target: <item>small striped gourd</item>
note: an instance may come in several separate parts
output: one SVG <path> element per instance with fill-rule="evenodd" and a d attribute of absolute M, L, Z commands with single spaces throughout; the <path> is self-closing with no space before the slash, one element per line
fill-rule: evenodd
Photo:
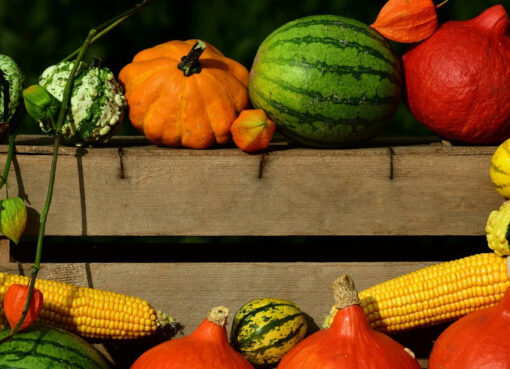
<path fill-rule="evenodd" d="M 399 105 L 403 81 L 401 63 L 388 42 L 378 33 L 363 23 L 352 19 L 331 15 L 321 15 L 297 19 L 282 26 L 269 35 L 259 47 L 250 73 L 249 92 L 253 106 L 264 110 L 276 124 L 280 132 L 292 139 L 308 146 L 325 147 L 336 147 L 351 146 L 369 139 L 381 132 L 391 121 Z"/>
<path fill-rule="evenodd" d="M 0 345 L 0 368 L 19 369 L 40 369 L 44 368 L 59 369 L 79 368 L 88 369 L 110 369 L 111 367 L 105 359 L 87 342 L 75 335 L 67 331 L 41 324 L 37 324 L 16 334 L 16 335 Z M 0 340 L 9 334 L 10 329 L 5 329 L 0 332 Z"/>
<path fill-rule="evenodd" d="M 115 80 L 114 75 L 108 68 L 82 65 L 79 70 L 74 81 L 70 99 L 71 103 L 62 126 L 62 134 L 63 142 L 69 145 L 81 146 L 107 142 L 116 131 L 120 128 L 127 105 L 120 84 Z M 39 78 L 39 84 L 61 102 L 63 98 L 65 86 L 75 62 L 63 62 L 47 68 Z M 40 121 L 39 125 L 43 133 L 54 134 L 54 127 L 50 121 L 46 122 Z"/>
<path fill-rule="evenodd" d="M 263 366 L 278 363 L 282 357 L 304 337 L 307 331 L 307 325 L 305 317 L 296 304 L 286 300 L 274 298 L 261 298 L 252 301 L 244 305 L 236 314 L 233 321 L 230 335 L 232 346 L 242 354 L 255 366 Z"/>
<path fill-rule="evenodd" d="M 37 278 L 35 287 L 43 293 L 43 306 L 36 322 L 47 324 L 70 331 L 84 337 L 106 339 L 133 339 L 151 335 L 162 329 L 172 331 L 176 328 L 176 324 L 171 317 L 159 311 L 154 310 L 147 301 L 140 298 L 93 288 L 80 287 L 65 283 Z M 0 329 L 6 328 L 8 324 L 3 308 L 3 301 L 5 293 L 10 285 L 15 284 L 28 285 L 28 277 L 0 272 Z"/>
<path fill-rule="evenodd" d="M 24 80 L 24 76 L 15 61 L 7 55 L 0 55 L 0 123 L 11 122 L 12 119 L 21 100 L 21 98 Z"/>

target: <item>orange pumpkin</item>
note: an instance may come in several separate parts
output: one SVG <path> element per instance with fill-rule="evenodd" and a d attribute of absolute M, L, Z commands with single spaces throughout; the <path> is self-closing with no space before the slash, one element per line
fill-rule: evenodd
<path fill-rule="evenodd" d="M 281 360 L 277 369 L 388 369 L 392 368 L 403 369 L 420 369 L 420 366 L 412 354 L 397 342 L 385 334 L 372 330 L 369 325 L 364 312 L 360 305 L 360 300 L 351 277 L 343 275 L 333 283 L 336 306 L 339 310 L 329 328 L 314 333 L 303 340 L 291 349 Z"/>
<path fill-rule="evenodd" d="M 197 149 L 207 148 L 215 143 L 224 144 L 230 140 L 230 127 L 240 111 L 248 107 L 249 99 L 247 88 L 249 76 L 248 70 L 237 62 L 226 57 L 214 47 L 200 40 L 171 41 L 139 52 L 130 64 L 126 65 L 120 72 L 119 79 L 124 86 L 126 99 L 129 107 L 129 117 L 134 127 L 144 133 L 148 140 L 155 144 L 173 147 L 182 146 Z"/>

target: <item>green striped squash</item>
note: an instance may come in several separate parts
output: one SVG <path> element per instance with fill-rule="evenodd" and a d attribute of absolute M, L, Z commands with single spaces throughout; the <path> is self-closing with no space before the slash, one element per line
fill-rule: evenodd
<path fill-rule="evenodd" d="M 71 94 L 71 104 L 62 127 L 62 136 L 64 144 L 80 146 L 107 142 L 116 131 L 120 128 L 127 105 L 121 86 L 115 79 L 113 74 L 108 68 L 93 66 L 86 66 L 82 64 L 75 78 Z M 75 62 L 63 62 L 47 68 L 39 78 L 39 85 L 45 88 L 59 101 L 63 100 L 65 86 Z M 38 122 L 43 133 L 54 134 L 54 128 L 52 122 Z"/>
<path fill-rule="evenodd" d="M 279 362 L 281 358 L 305 336 L 307 329 L 305 315 L 300 311 L 299 307 L 292 302 L 285 300 L 273 298 L 263 298 L 254 300 L 244 305 L 236 314 L 233 321 L 230 338 L 232 346 L 251 362 L 254 366 L 262 366 L 275 364 Z"/>
<path fill-rule="evenodd" d="M 259 47 L 250 73 L 249 92 L 254 107 L 263 109 L 276 124 L 281 133 L 302 144 L 315 147 L 339 147 L 352 146 L 366 141 L 380 133 L 393 119 L 400 101 L 403 81 L 401 63 L 388 42 L 378 33 L 363 23 L 352 19 L 331 15 L 305 17 L 292 21 L 280 27 L 267 37 Z"/>
<path fill-rule="evenodd" d="M 11 122 L 21 99 L 24 80 L 24 76 L 15 61 L 7 55 L 0 55 L 0 122 Z"/>
<path fill-rule="evenodd" d="M 106 361 L 90 344 L 77 336 L 66 331 L 40 324 L 37 324 L 16 334 L 14 337 L 0 345 L 0 369 L 110 369 L 110 365 Z M 0 339 L 6 337 L 11 329 L 5 329 L 0 332 Z"/>

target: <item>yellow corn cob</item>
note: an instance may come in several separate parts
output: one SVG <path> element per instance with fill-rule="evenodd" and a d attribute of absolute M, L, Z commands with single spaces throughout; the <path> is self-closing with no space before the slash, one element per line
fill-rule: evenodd
<path fill-rule="evenodd" d="M 456 319 L 471 312 L 494 305 L 501 299 L 505 291 L 510 285 L 510 278 L 508 272 L 507 257 L 499 256 L 493 253 L 483 253 L 431 266 L 376 285 L 360 292 L 361 305 L 372 328 L 389 333 L 396 333 L 414 328 L 438 324 Z M 329 327 L 338 309 L 334 305 L 322 326 Z"/>
<path fill-rule="evenodd" d="M 173 326 L 174 322 L 172 318 L 151 308 L 147 301 L 131 296 L 89 288 L 80 287 L 60 282 L 37 279 L 35 287 L 43 293 L 43 307 L 37 321 L 65 329 L 85 337 L 107 339 L 131 339 L 150 335 L 159 329 L 166 328 Z M 28 277 L 4 273 L 0 273 L 0 329 L 7 327 L 8 323 L 5 317 L 3 309 L 3 298 L 8 287 L 12 284 L 18 284 L 27 285 Z"/>

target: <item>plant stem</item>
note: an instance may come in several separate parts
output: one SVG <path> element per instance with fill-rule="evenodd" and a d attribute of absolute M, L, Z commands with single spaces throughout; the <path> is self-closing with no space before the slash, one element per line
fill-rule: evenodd
<path fill-rule="evenodd" d="M 436 8 L 439 8 L 446 4 L 449 0 L 445 0 L 443 1 L 437 5 L 436 4 Z"/>
<path fill-rule="evenodd" d="M 46 201 L 42 212 L 40 216 L 40 222 L 38 235 L 35 261 L 31 271 L 28 294 L 22 314 L 18 322 L 7 337 L 0 342 L 1 343 L 15 335 L 19 330 L 28 312 L 32 298 L 38 272 L 40 268 L 40 264 L 47 217 L 51 204 L 58 157 L 58 152 L 61 141 L 61 128 L 66 115 L 67 108 L 70 98 L 72 87 L 77 70 L 90 44 L 90 40 L 95 36 L 97 30 L 93 29 L 89 33 L 81 48 L 78 56 L 68 79 L 64 90 L 64 94 L 57 121 L 57 128 L 54 146 L 48 189 Z"/>
<path fill-rule="evenodd" d="M 207 46 L 202 40 L 198 40 L 194 45 L 188 54 L 182 57 L 180 62 L 177 67 L 183 72 L 186 77 L 188 77 L 196 73 L 200 73 L 201 67 L 199 59 L 202 54 L 205 50 Z"/>
<path fill-rule="evenodd" d="M 119 25 L 132 16 L 138 13 L 144 9 L 152 0 L 143 0 L 134 7 L 115 17 L 105 22 L 98 27 L 96 27 L 97 34 L 91 39 L 90 44 L 94 43 L 100 39 L 111 30 Z M 62 60 L 62 62 L 67 61 L 79 54 L 80 50 L 79 48 Z"/>
<path fill-rule="evenodd" d="M 36 255 L 30 276 L 28 296 L 21 316 L 15 327 L 11 330 L 10 334 L 0 341 L 0 344 L 6 341 L 15 335 L 19 330 L 28 313 L 33 294 L 35 283 L 40 266 L 45 229 L 47 217 L 51 206 L 58 157 L 58 153 L 62 135 L 61 132 L 62 127 L 70 100 L 73 82 L 79 67 L 88 49 L 92 43 L 113 29 L 128 18 L 142 10 L 151 0 L 144 0 L 133 8 L 110 21 L 104 23 L 97 28 L 92 29 L 83 43 L 81 47 L 77 52 L 78 55 L 75 61 L 72 69 L 65 86 L 63 99 L 60 108 L 56 126 L 56 133 L 48 188 L 46 200 L 44 207 L 40 216 L 40 222 L 37 242 Z M 68 60 L 74 56 L 76 52 L 74 53 L 64 60 Z"/>
<path fill-rule="evenodd" d="M 5 163 L 3 172 L 1 177 L 0 178 L 0 189 L 2 188 L 7 181 L 8 176 L 10 169 L 11 164 L 14 151 L 16 136 L 16 135 L 13 131 L 9 136 L 9 143 L 6 161 Z"/>

